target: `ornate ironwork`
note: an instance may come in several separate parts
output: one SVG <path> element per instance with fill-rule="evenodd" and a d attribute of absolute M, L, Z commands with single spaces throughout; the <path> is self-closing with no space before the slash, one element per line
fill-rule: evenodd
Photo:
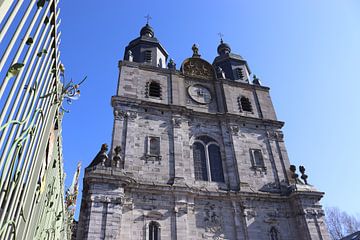
<path fill-rule="evenodd" d="M 20 1 L 4 0 L 0 5 L 0 40 L 2 48 L 0 50 L 0 142 L 0 239 L 50 239 L 67 239 L 67 229 L 65 225 L 64 194 L 64 176 L 62 162 L 61 124 L 63 99 L 69 103 L 79 96 L 79 87 L 81 83 L 75 84 L 71 81 L 67 84 L 62 83 L 64 68 L 60 62 L 58 25 L 59 27 L 57 0 Z"/>

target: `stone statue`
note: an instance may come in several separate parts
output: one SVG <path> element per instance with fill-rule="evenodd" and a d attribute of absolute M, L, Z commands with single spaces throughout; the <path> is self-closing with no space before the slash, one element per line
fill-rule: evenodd
<path fill-rule="evenodd" d="M 252 83 L 256 85 L 260 85 L 259 86 L 261 85 L 260 79 L 254 74 L 253 76 L 253 80 Z"/>
<path fill-rule="evenodd" d="M 121 146 L 116 146 L 114 150 L 115 154 L 113 158 L 114 165 L 117 167 L 121 167 L 123 165 L 123 161 L 121 156 L 121 152 L 122 152 Z"/>
<path fill-rule="evenodd" d="M 173 59 L 170 58 L 168 65 L 168 69 L 172 69 L 175 70 L 176 69 L 176 65 Z"/>
<path fill-rule="evenodd" d="M 192 49 L 193 53 L 193 57 L 200 57 L 199 50 L 198 46 L 195 44 L 193 44 Z"/>
<path fill-rule="evenodd" d="M 225 73 L 221 67 L 219 65 L 217 68 L 217 74 L 218 78 L 225 79 Z"/>
<path fill-rule="evenodd" d="M 133 55 L 131 50 L 129 50 L 128 53 L 128 60 L 129 62 L 133 62 Z"/>
<path fill-rule="evenodd" d="M 106 144 L 102 144 L 100 151 L 98 153 L 90 164 L 89 167 L 93 167 L 99 164 L 101 164 L 101 166 L 105 166 L 106 163 L 108 159 L 107 150 L 108 152 L 108 145 Z"/>
<path fill-rule="evenodd" d="M 99 160 L 102 160 L 100 161 L 102 166 L 105 166 L 105 164 L 108 159 L 107 150 L 108 152 L 108 145 L 106 144 L 102 144 L 101 149 L 98 155 L 99 156 Z"/>
<path fill-rule="evenodd" d="M 290 170 L 292 173 L 291 177 L 295 180 L 295 183 L 298 183 L 298 174 L 296 172 L 296 166 L 294 165 L 290 165 Z"/>
<path fill-rule="evenodd" d="M 304 183 L 307 185 L 308 184 L 307 181 L 308 176 L 305 174 L 305 167 L 303 166 L 299 166 L 299 171 L 300 171 L 302 175 L 301 174 L 301 179 L 303 179 Z"/>

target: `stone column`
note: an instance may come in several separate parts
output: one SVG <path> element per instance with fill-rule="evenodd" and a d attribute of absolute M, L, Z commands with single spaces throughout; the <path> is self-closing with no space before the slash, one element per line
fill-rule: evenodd
<path fill-rule="evenodd" d="M 177 240 L 188 239 L 187 232 L 187 228 L 188 224 L 187 223 L 188 205 L 186 196 L 175 196 L 175 205 L 174 210 L 176 218 L 176 238 Z"/>
<path fill-rule="evenodd" d="M 111 150 L 110 159 L 112 158 L 112 154 L 117 146 L 120 146 L 122 150 L 122 155 L 121 157 L 124 161 L 125 159 L 126 143 L 127 131 L 128 113 L 116 107 L 114 107 L 114 123 L 113 128 L 112 145 Z M 121 166 L 122 168 L 125 166 Z"/>
<path fill-rule="evenodd" d="M 105 235 L 105 239 L 119 239 L 120 235 L 120 231 L 122 212 L 122 199 L 120 198 L 111 198 L 108 200 L 107 207 L 106 228 Z"/>
<path fill-rule="evenodd" d="M 233 200 L 232 202 L 234 219 L 235 227 L 234 225 L 236 239 L 240 240 L 244 240 L 248 239 L 247 236 L 246 232 L 246 228 L 247 228 L 244 216 L 243 210 L 240 205 L 240 204 Z"/>
<path fill-rule="evenodd" d="M 188 130 L 184 128 L 186 128 L 188 124 L 184 124 L 184 119 L 178 115 L 174 115 L 172 119 L 173 135 L 173 164 L 174 184 L 184 184 L 186 179 L 190 178 L 189 173 L 191 171 L 187 171 L 189 167 L 189 158 L 190 160 L 189 151 L 191 149 L 183 147 L 183 142 L 188 140 L 184 135 L 188 134 Z"/>
<path fill-rule="evenodd" d="M 305 191 L 301 192 L 295 192 L 291 194 L 292 200 L 291 198 L 292 209 L 294 210 L 293 214 L 297 223 L 297 234 L 301 240 L 331 240 L 330 236 L 328 232 L 324 217 L 324 211 L 319 203 L 320 197 L 321 199 L 323 193 L 317 192 L 308 192 Z"/>

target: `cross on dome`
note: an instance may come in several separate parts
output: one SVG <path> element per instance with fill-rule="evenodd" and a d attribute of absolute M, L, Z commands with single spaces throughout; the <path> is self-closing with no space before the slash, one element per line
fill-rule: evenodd
<path fill-rule="evenodd" d="M 147 24 L 149 24 L 149 21 L 153 18 L 148 14 L 145 16 L 143 17 L 147 19 Z"/>
<path fill-rule="evenodd" d="M 223 39 L 224 33 L 223 35 L 220 31 L 218 34 L 218 35 L 220 38 L 221 43 L 223 43 Z"/>

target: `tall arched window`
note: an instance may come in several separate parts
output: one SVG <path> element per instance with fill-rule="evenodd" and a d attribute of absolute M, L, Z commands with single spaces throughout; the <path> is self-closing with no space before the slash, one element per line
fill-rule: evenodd
<path fill-rule="evenodd" d="M 149 225 L 149 233 L 148 240 L 160 240 L 160 224 L 154 221 L 151 221 Z"/>
<path fill-rule="evenodd" d="M 273 240 L 279 240 L 279 235 L 278 231 L 275 227 L 271 227 L 270 232 L 270 239 Z"/>
<path fill-rule="evenodd" d="M 215 140 L 207 136 L 201 136 L 196 139 L 193 145 L 193 153 L 194 165 L 195 179 L 198 180 L 220 182 L 224 182 L 224 177 L 222 165 L 221 155 L 220 148 Z"/>

